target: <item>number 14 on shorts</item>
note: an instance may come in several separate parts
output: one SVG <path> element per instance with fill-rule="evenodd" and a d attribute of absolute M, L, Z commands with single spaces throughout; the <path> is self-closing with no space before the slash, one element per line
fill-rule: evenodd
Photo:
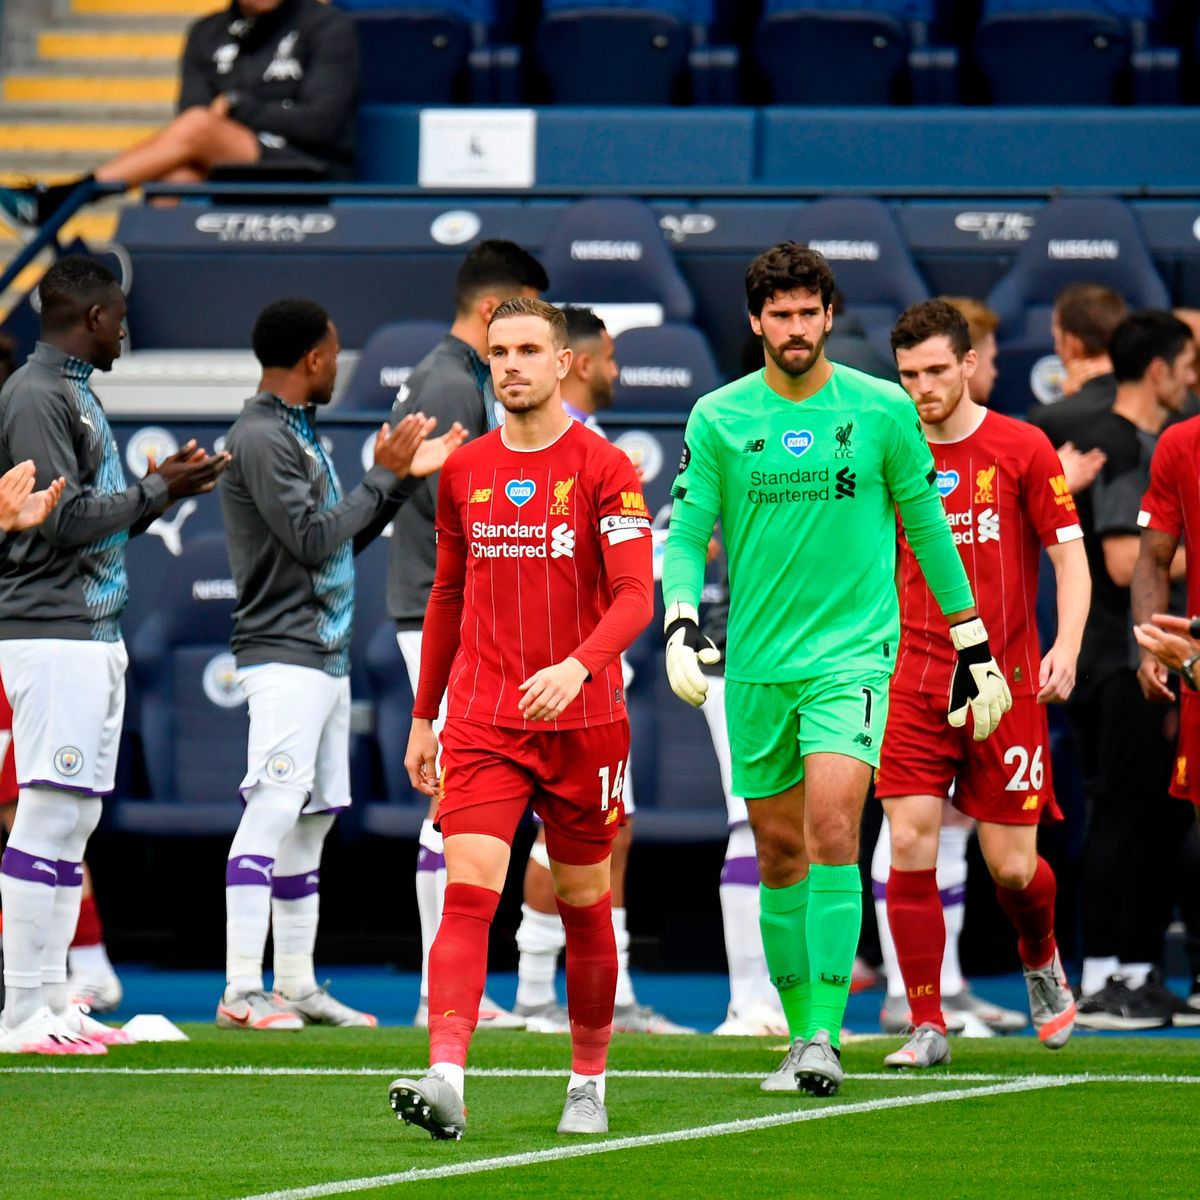
<path fill-rule="evenodd" d="M 601 766 L 598 770 L 598 775 L 600 794 L 600 811 L 608 811 L 611 802 L 620 803 L 624 786 L 625 760 L 619 760 L 613 772 L 608 765 Z"/>

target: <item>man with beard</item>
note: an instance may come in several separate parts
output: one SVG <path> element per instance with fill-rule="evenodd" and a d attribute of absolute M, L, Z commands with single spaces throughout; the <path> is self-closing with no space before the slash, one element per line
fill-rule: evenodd
<path fill-rule="evenodd" d="M 858 867 L 861 813 L 883 736 L 899 629 L 895 581 L 897 506 L 923 574 L 948 622 L 958 660 L 950 690 L 949 721 L 961 728 L 972 710 L 974 739 L 986 739 L 1012 703 L 993 657 L 939 497 L 932 458 L 909 399 L 897 386 L 828 362 L 823 345 L 832 325 L 833 276 L 823 256 L 804 246 L 786 242 L 761 254 L 745 277 L 750 325 L 764 345 L 765 369 L 699 399 L 688 420 L 664 565 L 668 677 L 677 696 L 699 707 L 708 688 L 700 666 L 719 657 L 700 632 L 697 615 L 709 538 L 719 518 L 728 552 L 730 585 L 726 685 L 734 792 L 747 798 L 761 877 L 761 925 L 767 960 L 787 1017 L 792 1044 L 782 1065 L 763 1083 L 766 1090 L 802 1089 L 820 1097 L 836 1094 L 844 1075 L 839 1059 L 840 1032 L 861 924 L 862 887 Z"/>
<path fill-rule="evenodd" d="M 922 1068 L 950 1062 L 940 983 L 946 935 L 936 870 L 944 805 L 953 788 L 953 804 L 964 816 L 976 819 L 980 847 L 995 884 L 997 900 L 1017 932 L 1033 1023 L 1043 1044 L 1054 1050 L 1065 1044 L 1073 1028 L 1076 1006 L 1064 976 L 1054 937 L 1056 880 L 1052 869 L 1036 852 L 1039 823 L 1061 819 L 1050 776 L 1050 746 L 1045 704 L 1069 698 L 1090 600 L 1090 581 L 1082 529 L 1057 456 L 1045 435 L 1025 422 L 985 410 L 968 391 L 977 362 L 967 322 L 953 305 L 936 299 L 913 306 L 902 315 L 891 336 L 902 385 L 912 398 L 934 456 L 944 505 L 981 608 L 992 626 L 1004 632 L 997 658 L 1015 700 L 999 734 L 976 746 L 961 731 L 941 729 L 936 721 L 954 665 L 951 646 L 906 538 L 901 537 L 901 636 L 876 792 L 889 819 L 892 863 L 886 886 L 887 916 L 912 1015 L 913 1034 L 904 1047 L 884 1058 L 890 1068 Z M 1039 651 L 1035 614 L 1039 557 L 1044 547 L 1056 572 L 1058 615 L 1057 639 L 1044 656 Z"/>
<path fill-rule="evenodd" d="M 417 412 L 379 430 L 372 465 L 357 488 L 345 495 L 315 428 L 314 411 L 332 399 L 339 350 L 337 331 L 322 307 L 310 300 L 282 300 L 265 307 L 256 321 L 251 344 L 263 370 L 259 389 L 230 430 L 226 444 L 232 462 L 219 490 L 237 599 L 231 645 L 249 708 L 248 767 L 240 789 L 245 808 L 226 863 L 227 985 L 215 1012 L 218 1027 L 261 1031 L 299 1029 L 306 1022 L 343 1026 L 375 1026 L 375 1018 L 339 1002 L 316 982 L 313 960 L 319 905 L 319 867 L 323 843 L 337 812 L 349 806 L 350 649 L 354 598 L 353 556 L 378 535 L 413 489 L 405 477 L 432 475 L 466 436 L 459 424 L 438 439 L 424 440 L 436 422 Z M 274 930 L 274 991 L 263 990 L 262 963 L 268 927 Z"/>

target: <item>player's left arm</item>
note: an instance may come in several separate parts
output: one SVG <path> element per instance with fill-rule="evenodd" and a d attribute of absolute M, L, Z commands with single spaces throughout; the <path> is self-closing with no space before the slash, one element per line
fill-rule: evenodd
<path fill-rule="evenodd" d="M 597 491 L 596 513 L 604 572 L 613 591 L 613 600 L 590 635 L 562 661 L 537 671 L 519 686 L 524 695 L 519 705 L 527 719 L 555 721 L 578 695 L 584 684 L 625 651 L 653 619 L 652 540 L 650 517 L 643 498 L 641 483 L 631 462 L 618 451 L 603 475 Z"/>
<path fill-rule="evenodd" d="M 965 727 L 968 709 L 972 714 L 973 740 L 982 741 L 994 731 L 1003 715 L 1011 706 L 1011 693 L 990 649 L 987 632 L 975 606 L 975 601 L 936 486 L 936 469 L 918 418 L 906 401 L 906 416 L 892 416 L 892 435 L 883 459 L 885 481 L 901 515 L 905 534 L 927 583 L 948 622 L 957 660 L 952 677 L 947 720 L 952 727 Z"/>

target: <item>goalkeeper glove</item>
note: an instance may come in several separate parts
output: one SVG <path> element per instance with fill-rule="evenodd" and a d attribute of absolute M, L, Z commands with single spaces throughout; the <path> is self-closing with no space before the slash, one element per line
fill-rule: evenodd
<path fill-rule="evenodd" d="M 956 728 L 964 728 L 969 707 L 973 718 L 973 739 L 982 742 L 997 728 L 1002 715 L 1011 708 L 1012 700 L 1010 690 L 990 650 L 986 630 L 979 617 L 953 625 L 950 630 L 952 643 L 957 653 L 957 661 L 952 675 L 948 715 L 949 724 Z"/>
<path fill-rule="evenodd" d="M 713 665 L 720 661 L 720 653 L 713 642 L 700 633 L 697 609 L 690 604 L 675 602 L 668 607 L 665 618 L 666 652 L 666 669 L 671 688 L 678 697 L 694 707 L 700 707 L 706 698 L 708 684 L 700 668 L 700 664 Z"/>

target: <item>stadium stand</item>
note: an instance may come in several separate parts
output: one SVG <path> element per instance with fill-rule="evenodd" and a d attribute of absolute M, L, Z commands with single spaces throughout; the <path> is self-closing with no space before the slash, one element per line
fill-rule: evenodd
<path fill-rule="evenodd" d="M 632 414 L 671 414 L 685 416 L 697 398 L 725 383 L 707 341 L 699 331 L 686 324 L 668 323 L 661 326 L 628 329 L 615 338 L 615 354 L 620 372 L 614 391 L 614 406 L 617 411 Z"/>
<path fill-rule="evenodd" d="M 435 321 L 405 321 L 386 325 L 375 331 L 364 345 L 356 368 L 336 409 L 338 416 L 346 413 L 380 415 L 387 415 L 411 371 L 445 334 L 447 326 Z"/>

